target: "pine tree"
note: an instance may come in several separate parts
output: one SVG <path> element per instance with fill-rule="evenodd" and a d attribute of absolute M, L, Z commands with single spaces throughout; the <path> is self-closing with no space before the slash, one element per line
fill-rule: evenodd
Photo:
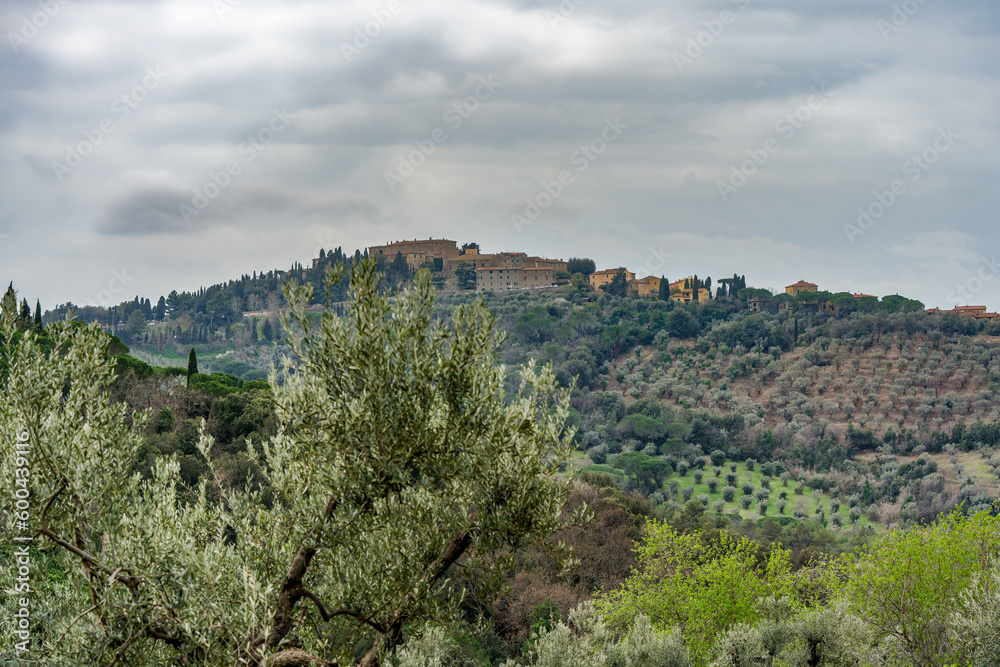
<path fill-rule="evenodd" d="M 17 316 L 17 296 L 16 292 L 13 288 L 11 282 L 0 303 L 0 316 L 4 322 L 12 325 L 16 322 Z"/>
<path fill-rule="evenodd" d="M 197 374 L 198 370 L 196 354 L 195 349 L 192 347 L 189 354 L 188 366 L 187 375 L 187 383 L 189 387 L 191 376 Z"/>

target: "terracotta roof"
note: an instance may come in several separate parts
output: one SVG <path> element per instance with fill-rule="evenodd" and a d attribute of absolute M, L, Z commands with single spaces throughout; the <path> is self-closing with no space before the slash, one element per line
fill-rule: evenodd
<path fill-rule="evenodd" d="M 800 281 L 791 285 L 787 286 L 788 287 L 804 287 L 808 286 L 813 287 L 817 287 L 818 285 L 800 280 Z"/>

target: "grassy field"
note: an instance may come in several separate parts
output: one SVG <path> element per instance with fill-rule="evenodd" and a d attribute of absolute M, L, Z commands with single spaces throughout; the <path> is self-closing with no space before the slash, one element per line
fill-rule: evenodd
<path fill-rule="evenodd" d="M 839 500 L 820 490 L 814 490 L 804 484 L 789 480 L 786 487 L 778 477 L 770 478 L 769 498 L 766 512 L 762 512 L 756 498 L 744 509 L 741 499 L 744 494 L 743 484 L 752 486 L 751 495 L 761 488 L 765 476 L 761 473 L 759 462 L 751 472 L 745 462 L 727 462 L 723 464 L 721 474 L 716 478 L 712 467 L 708 466 L 705 470 L 691 469 L 684 474 L 674 473 L 660 486 L 660 491 L 669 498 L 672 494 L 671 487 L 676 485 L 676 500 L 682 504 L 687 501 L 685 489 L 690 489 L 690 499 L 701 500 L 707 497 L 706 510 L 714 513 L 717 500 L 722 502 L 721 513 L 747 520 L 755 521 L 763 517 L 794 517 L 797 507 L 807 518 L 813 516 L 818 510 L 823 512 L 831 530 L 839 529 L 830 521 Z M 853 524 L 846 503 L 840 502 L 838 509 L 843 518 L 842 530 L 867 530 L 868 526 L 879 527 L 862 513 Z M 568 465 L 580 471 L 593 464 L 584 452 L 575 452 Z M 727 484 L 727 473 L 734 473 L 738 479 L 734 485 L 737 489 L 732 501 L 726 502 L 723 496 L 723 489 Z M 786 502 L 783 513 L 779 507 L 780 499 Z M 715 491 L 711 489 L 715 481 Z"/>

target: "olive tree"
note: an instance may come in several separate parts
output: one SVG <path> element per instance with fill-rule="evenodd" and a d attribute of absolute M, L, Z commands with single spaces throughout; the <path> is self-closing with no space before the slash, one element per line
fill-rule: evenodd
<path fill-rule="evenodd" d="M 557 472 L 571 451 L 572 431 L 565 428 L 568 405 L 549 368 L 525 367 L 516 396 L 504 402 L 504 369 L 495 361 L 499 339 L 492 316 L 480 302 L 456 308 L 445 323 L 434 317 L 430 275 L 419 273 L 413 290 L 390 298 L 382 294 L 373 262 L 363 262 L 352 271 L 350 316 L 307 313 L 312 287 L 286 287 L 290 356 L 269 378 L 280 423 L 276 437 L 249 448 L 267 484 L 228 491 L 206 479 L 182 496 L 178 461 L 160 462 L 151 481 L 127 473 L 142 443 L 139 433 L 147 414 L 131 414 L 107 398 L 115 363 L 108 353 L 108 337 L 90 326 L 64 324 L 50 327 L 53 352 L 47 353 L 32 334 L 4 339 L 9 365 L 0 406 L 0 432 L 5 440 L 0 473 L 4 511 L 11 513 L 18 469 L 26 467 L 30 506 L 19 531 L 34 538 L 31 560 L 32 659 L 58 664 L 327 665 L 348 663 L 358 642 L 370 642 L 360 664 L 376 665 L 401 642 L 406 628 L 418 622 L 448 622 L 456 617 L 465 592 L 449 581 L 456 562 L 478 581 L 497 581 L 518 548 L 550 544 L 553 533 L 585 516 L 563 514 L 569 482 Z M 17 460 L 9 443 L 20 437 L 27 443 L 29 466 Z M 16 568 L 3 567 L 0 582 L 4 590 L 14 590 Z M 4 633 L 0 653 L 13 655 L 18 638 Z M 212 440 L 203 434 L 197 446 L 210 465 Z M 343 271 L 329 269 L 326 284 L 327 299 Z M 5 616 L 13 618 L 15 595 L 3 599 Z M 569 553 L 558 545 L 551 548 L 568 565 Z"/>

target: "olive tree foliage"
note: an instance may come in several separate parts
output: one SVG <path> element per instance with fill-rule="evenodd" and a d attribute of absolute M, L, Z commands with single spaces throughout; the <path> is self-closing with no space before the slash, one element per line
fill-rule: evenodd
<path fill-rule="evenodd" d="M 731 627 L 719 635 L 713 650 L 714 658 L 711 667 L 771 667 L 776 664 L 785 667 L 849 667 L 901 665 L 906 663 L 894 660 L 892 646 L 880 645 L 870 627 L 852 613 L 847 603 L 839 602 L 829 607 L 811 610 L 798 610 L 786 599 L 765 598 L 759 601 L 763 619 L 755 625 L 741 623 Z M 781 608 L 783 613 L 767 613 Z"/>
<path fill-rule="evenodd" d="M 967 664 L 971 667 L 986 667 L 1000 664 L 1000 561 L 995 561 L 989 572 L 975 576 L 971 586 L 960 595 L 959 610 L 953 614 L 951 620 L 956 642 L 960 643 L 966 651 Z"/>
<path fill-rule="evenodd" d="M 603 622 L 592 602 L 586 602 L 570 612 L 567 623 L 559 622 L 550 629 L 543 629 L 533 636 L 530 647 L 521 661 L 509 660 L 504 667 L 519 667 L 523 664 L 535 667 L 692 667 L 690 655 L 679 632 L 675 629 L 659 630 L 654 627 L 648 616 L 641 614 L 635 617 L 624 633 L 617 634 Z"/>
<path fill-rule="evenodd" d="M 351 315 L 343 320 L 327 310 L 316 320 L 305 312 L 312 295 L 310 286 L 287 288 L 291 355 L 270 378 L 280 424 L 276 437 L 250 449 L 267 482 L 264 488 L 226 490 L 203 480 L 188 504 L 178 500 L 179 466 L 175 459 L 158 466 L 151 481 L 126 474 L 141 444 L 139 432 L 147 415 L 130 415 L 107 399 L 114 372 L 106 336 L 91 327 L 60 325 L 49 328 L 57 353 L 45 354 L 29 333 L 9 352 L 10 368 L 0 409 L 0 432 L 6 440 L 26 431 L 30 450 L 31 525 L 37 550 L 32 560 L 33 655 L 52 664 L 345 665 L 358 641 L 372 642 L 360 664 L 376 665 L 401 641 L 405 628 L 417 622 L 454 620 L 464 593 L 449 583 L 449 570 L 459 561 L 486 582 L 497 580 L 518 548 L 547 544 L 552 534 L 586 514 L 563 515 L 569 481 L 556 475 L 571 451 L 572 431 L 564 427 L 569 404 L 548 368 L 525 367 L 517 395 L 504 403 L 504 369 L 497 364 L 494 319 L 480 302 L 455 309 L 447 323 L 435 320 L 429 273 L 418 274 L 414 290 L 391 299 L 379 294 L 380 277 L 370 261 L 351 273 Z M 14 496 L 15 458 L 4 446 L 0 485 L 5 504 Z M 65 571 L 65 582 L 40 572 L 54 562 Z M 198 448 L 210 462 L 211 439 L 202 434 Z M 344 273 L 330 268 L 326 296 Z M 13 589 L 11 568 L 3 568 L 2 587 Z M 0 650 L 14 650 L 7 633 Z M 567 550 L 553 549 L 569 563 Z"/>

